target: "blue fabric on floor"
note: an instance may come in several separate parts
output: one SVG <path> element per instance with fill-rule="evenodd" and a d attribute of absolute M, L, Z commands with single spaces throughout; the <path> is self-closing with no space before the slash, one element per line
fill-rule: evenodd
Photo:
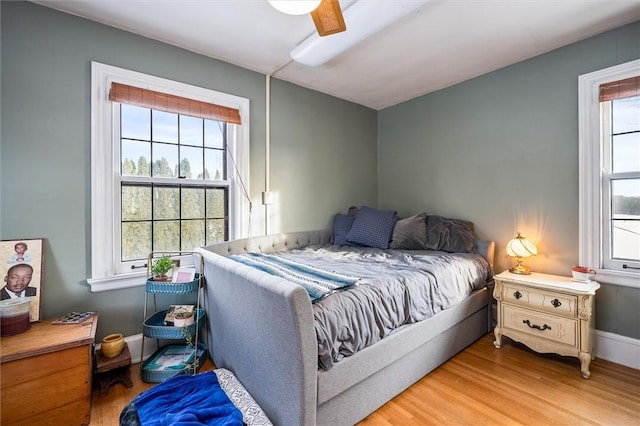
<path fill-rule="evenodd" d="M 216 375 L 212 370 L 196 375 L 181 375 L 175 376 L 142 393 L 135 398 L 134 403 L 142 426 L 180 426 L 213 425 L 235 426 L 243 424 L 242 414 L 233 404 L 220 386 Z"/>

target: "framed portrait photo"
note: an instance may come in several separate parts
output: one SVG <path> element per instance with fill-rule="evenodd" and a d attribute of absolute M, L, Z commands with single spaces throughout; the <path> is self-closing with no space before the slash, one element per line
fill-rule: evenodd
<path fill-rule="evenodd" d="M 43 270 L 44 262 L 44 239 L 17 239 L 0 241 L 0 275 L 2 279 L 0 291 L 0 300 L 19 298 L 30 298 L 30 322 L 40 321 L 41 311 Z"/>

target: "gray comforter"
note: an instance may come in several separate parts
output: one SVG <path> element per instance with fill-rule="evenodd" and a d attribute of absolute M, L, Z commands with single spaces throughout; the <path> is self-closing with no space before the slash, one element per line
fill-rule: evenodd
<path fill-rule="evenodd" d="M 319 366 L 328 370 L 337 362 L 375 343 L 404 325 L 423 320 L 463 300 L 475 290 L 485 287 L 491 276 L 491 267 L 481 255 L 465 253 L 449 253 L 434 251 L 408 251 L 327 245 L 322 247 L 314 246 L 278 253 L 286 258 L 322 269 L 361 278 L 356 285 L 348 290 L 331 294 L 313 305 L 316 332 L 318 340 Z"/>

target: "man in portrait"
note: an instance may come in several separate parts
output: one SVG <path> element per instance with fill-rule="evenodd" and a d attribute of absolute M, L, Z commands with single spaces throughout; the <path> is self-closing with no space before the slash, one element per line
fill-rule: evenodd
<path fill-rule="evenodd" d="M 3 300 L 22 297 L 29 297 L 37 295 L 37 288 L 29 286 L 33 275 L 33 268 L 28 264 L 17 264 L 8 269 L 6 276 L 4 278 L 5 286 L 0 291 L 0 300 Z"/>

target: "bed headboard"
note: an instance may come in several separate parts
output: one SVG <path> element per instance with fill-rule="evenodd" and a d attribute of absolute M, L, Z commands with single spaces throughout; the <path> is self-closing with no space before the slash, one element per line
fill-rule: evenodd
<path fill-rule="evenodd" d="M 219 255 L 226 256 L 248 253 L 270 253 L 278 251 L 284 251 L 304 247 L 310 245 L 322 245 L 331 243 L 331 230 L 318 230 L 316 231 L 309 231 L 259 236 L 229 241 L 221 243 L 210 245 L 203 248 Z"/>
<path fill-rule="evenodd" d="M 474 251 L 479 254 L 483 256 L 489 263 L 493 272 L 494 268 L 495 246 L 495 241 L 478 240 L 476 239 Z"/>
<path fill-rule="evenodd" d="M 330 244 L 332 235 L 331 230 L 317 230 L 315 231 L 308 231 L 269 235 L 253 237 L 229 241 L 215 244 L 204 247 L 205 249 L 222 256 L 228 256 L 237 254 L 252 253 L 269 253 L 300 248 L 310 245 L 319 245 Z M 495 241 L 476 240 L 475 247 L 475 252 L 481 255 L 487 259 L 493 269 L 494 261 Z"/>

